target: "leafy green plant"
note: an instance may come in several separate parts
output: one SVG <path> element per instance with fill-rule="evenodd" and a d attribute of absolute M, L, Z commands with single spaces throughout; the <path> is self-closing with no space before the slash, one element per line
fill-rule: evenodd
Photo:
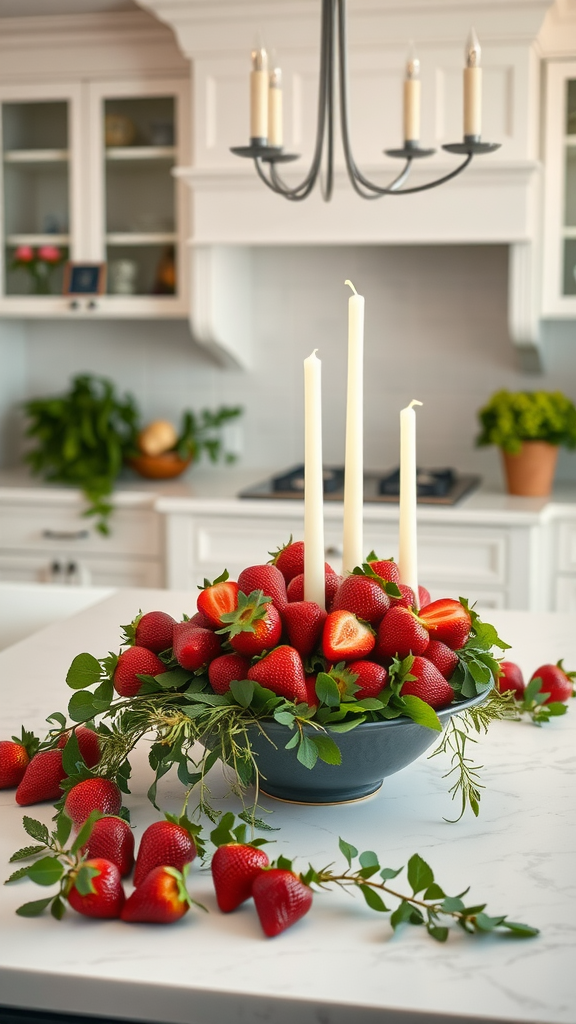
<path fill-rule="evenodd" d="M 494 445 L 511 454 L 518 454 L 524 441 L 542 441 L 572 449 L 576 447 L 576 405 L 561 392 L 512 392 L 501 390 L 494 394 L 478 414 L 482 429 L 476 440 L 477 446 Z"/>
<path fill-rule="evenodd" d="M 190 410 L 186 410 L 183 415 L 182 425 L 175 449 L 180 457 L 184 459 L 198 459 L 205 451 L 211 462 L 216 463 L 222 456 L 226 463 L 233 463 L 237 457 L 232 453 L 225 451 L 222 435 L 222 428 L 232 420 L 240 416 L 243 411 L 242 407 L 230 407 L 222 406 L 214 411 L 204 409 L 197 414 Z"/>
<path fill-rule="evenodd" d="M 108 521 L 113 508 L 109 498 L 126 457 L 136 452 L 135 444 L 138 427 L 139 413 L 133 398 L 127 395 L 122 398 L 116 393 L 113 383 L 106 379 L 85 374 L 74 377 L 69 392 L 61 396 L 34 399 L 23 404 L 29 422 L 26 435 L 36 440 L 36 446 L 25 457 L 33 472 L 50 481 L 69 484 L 80 488 L 89 503 L 84 515 L 97 517 L 96 529 L 103 534 L 109 534 Z"/>

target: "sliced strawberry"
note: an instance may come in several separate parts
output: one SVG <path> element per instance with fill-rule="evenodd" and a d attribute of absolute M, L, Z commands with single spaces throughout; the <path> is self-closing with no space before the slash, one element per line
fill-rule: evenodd
<path fill-rule="evenodd" d="M 176 623 L 173 633 L 173 654 L 180 666 L 190 671 L 196 671 L 209 663 L 221 654 L 221 647 L 219 639 L 213 631 L 199 627 L 188 621 Z"/>
<path fill-rule="evenodd" d="M 238 603 L 239 584 L 228 579 L 228 573 L 226 572 L 211 584 L 208 580 L 204 580 L 204 587 L 198 597 L 197 602 L 198 611 L 206 617 L 212 626 L 217 628 L 223 624 L 222 615 L 226 614 L 235 610 Z"/>
<path fill-rule="evenodd" d="M 249 845 L 230 843 L 218 847 L 211 860 L 211 870 L 219 909 L 225 913 L 231 912 L 252 896 L 252 884 L 263 869 L 269 866 L 269 859 L 264 851 Z"/>
<path fill-rule="evenodd" d="M 457 654 L 441 641 L 431 640 L 428 645 L 425 652 L 426 658 L 432 662 L 439 670 L 445 679 L 449 680 L 454 672 L 459 660 Z"/>
<path fill-rule="evenodd" d="M 334 597 L 343 578 L 332 571 L 326 571 L 325 576 L 325 602 L 327 611 L 331 610 Z M 302 573 L 292 579 L 287 588 L 287 594 L 289 603 L 304 601 L 304 574 Z"/>
<path fill-rule="evenodd" d="M 143 675 L 155 676 L 166 672 L 166 665 L 152 652 L 146 648 L 137 646 L 132 646 L 119 655 L 114 673 L 113 682 L 116 692 L 123 697 L 131 697 L 137 695 L 142 687 L 142 680 L 137 677 Z"/>
<path fill-rule="evenodd" d="M 369 625 L 360 621 L 353 613 L 345 610 L 336 610 L 328 614 L 323 630 L 322 647 L 325 657 L 332 661 L 353 660 L 367 656 L 375 646 L 375 635 Z"/>
<path fill-rule="evenodd" d="M 132 869 L 134 862 L 134 835 L 128 823 L 122 818 L 115 816 L 105 816 L 95 821 L 88 840 L 81 851 L 88 858 L 102 858 L 115 864 L 118 868 L 122 877 L 128 875 Z"/>
<path fill-rule="evenodd" d="M 68 791 L 64 804 L 64 811 L 77 829 L 81 826 L 93 810 L 97 810 L 104 814 L 117 815 L 122 805 L 122 798 L 120 790 L 116 783 L 109 779 L 99 777 L 87 779 L 78 783 Z"/>
<path fill-rule="evenodd" d="M 134 877 L 134 885 L 139 886 L 153 869 L 162 865 L 176 868 L 180 871 L 196 857 L 196 846 L 190 833 L 182 826 L 174 822 L 165 820 L 154 822 L 143 833 L 137 856 Z"/>
<path fill-rule="evenodd" d="M 228 653 L 220 656 L 214 659 L 208 667 L 208 675 L 211 686 L 215 693 L 220 694 L 224 694 L 230 690 L 230 683 L 235 680 L 242 680 L 246 678 L 250 663 L 248 659 L 239 654 L 233 653 Z"/>
<path fill-rule="evenodd" d="M 269 937 L 273 937 L 285 930 L 305 915 L 311 907 L 313 898 L 312 890 L 307 886 L 292 872 L 284 869 L 273 868 L 262 871 L 255 879 L 252 886 L 252 893 L 260 922 L 264 932 Z"/>
<path fill-rule="evenodd" d="M 448 706 L 454 698 L 454 692 L 452 688 L 442 675 L 437 667 L 425 657 L 416 656 L 413 660 L 412 666 L 409 670 L 409 675 L 414 678 L 404 682 L 400 691 L 401 696 L 410 695 L 416 696 L 437 710 Z"/>
<path fill-rule="evenodd" d="M 125 899 L 119 869 L 116 864 L 98 857 L 83 862 L 73 876 L 75 881 L 67 897 L 69 904 L 78 912 L 85 916 L 103 919 L 111 919 L 120 917 Z"/>
<path fill-rule="evenodd" d="M 516 699 L 523 700 L 525 689 L 525 684 L 522 672 L 518 665 L 509 661 L 503 661 L 499 663 L 499 674 L 496 683 L 498 690 L 502 693 L 513 691 Z"/>
<path fill-rule="evenodd" d="M 15 796 L 16 802 L 22 806 L 29 805 L 48 800 L 55 801 L 63 794 L 60 784 L 66 775 L 62 765 L 62 751 L 58 749 L 38 752 L 30 761 L 26 768 L 24 775 L 17 789 Z"/>
<path fill-rule="evenodd" d="M 249 669 L 247 678 L 252 680 L 271 690 L 275 693 L 297 703 L 307 701 L 307 695 L 302 660 L 297 650 L 289 645 L 282 645 L 275 648 Z"/>
<path fill-rule="evenodd" d="M 265 596 L 269 597 L 278 611 L 282 612 L 287 602 L 286 583 L 280 570 L 275 565 L 266 564 L 247 567 L 240 574 L 238 578 L 238 587 L 246 596 L 255 591 L 261 590 Z"/>
<path fill-rule="evenodd" d="M 125 902 L 120 915 L 122 920 L 130 922 L 171 923 L 179 919 L 189 910 L 191 901 L 186 889 L 184 875 L 172 866 L 158 866 L 151 871 Z"/>
<path fill-rule="evenodd" d="M 316 602 L 302 601 L 287 604 L 282 616 L 289 642 L 299 653 L 302 658 L 306 658 L 318 647 L 327 613 Z"/>
<path fill-rule="evenodd" d="M 420 617 L 427 629 L 432 639 L 441 641 L 454 650 L 462 647 L 469 636 L 471 625 L 471 616 L 465 607 L 458 601 L 448 598 L 444 598 L 431 603 L 421 610 Z"/>
<path fill-rule="evenodd" d="M 357 617 L 377 627 L 390 607 L 390 599 L 381 585 L 375 580 L 367 576 L 352 574 L 343 579 L 334 597 L 331 607 L 332 611 L 342 609 L 353 612 Z"/>
<path fill-rule="evenodd" d="M 405 658 L 408 654 L 419 655 L 424 654 L 429 642 L 428 631 L 413 611 L 402 606 L 393 606 L 383 619 L 378 631 L 378 648 L 379 654 L 389 657 Z"/>
<path fill-rule="evenodd" d="M 348 664 L 347 668 L 349 672 L 356 675 L 355 685 L 360 688 L 353 694 L 358 701 L 368 697 L 374 697 L 378 695 L 386 685 L 388 680 L 388 673 L 386 669 L 373 661 L 363 660 L 358 660 Z"/>

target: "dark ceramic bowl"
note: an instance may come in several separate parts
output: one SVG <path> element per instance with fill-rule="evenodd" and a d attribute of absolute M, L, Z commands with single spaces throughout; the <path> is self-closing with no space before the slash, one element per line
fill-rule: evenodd
<path fill-rule="evenodd" d="M 285 750 L 285 745 L 291 734 L 286 727 L 271 720 L 262 720 L 261 725 L 266 735 L 256 726 L 249 727 L 250 744 L 256 757 L 260 775 L 260 788 L 262 793 L 277 799 L 309 804 L 336 804 L 363 799 L 376 792 L 381 786 L 384 778 L 397 772 L 415 760 L 433 744 L 439 740 L 439 733 L 403 717 L 395 719 L 363 723 L 347 733 L 329 733 L 341 750 L 342 760 L 340 765 L 330 765 L 318 760 L 312 770 L 297 762 L 295 750 Z M 452 715 L 483 702 L 488 694 L 484 693 L 437 712 L 443 727 Z M 310 726 L 304 728 L 309 735 L 315 734 Z"/>

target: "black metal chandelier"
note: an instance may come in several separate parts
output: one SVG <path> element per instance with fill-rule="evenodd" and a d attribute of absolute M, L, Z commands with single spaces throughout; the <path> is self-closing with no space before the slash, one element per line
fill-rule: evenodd
<path fill-rule="evenodd" d="M 299 155 L 285 152 L 281 143 L 281 129 L 278 122 L 281 100 L 281 71 L 276 67 L 268 74 L 266 51 L 259 47 L 252 52 L 253 69 L 251 76 L 251 134 L 249 146 L 232 147 L 231 152 L 241 157 L 253 159 L 256 170 L 263 183 L 275 193 L 291 201 L 300 201 L 308 197 L 319 179 L 323 199 L 328 202 L 333 194 L 334 176 L 334 137 L 336 98 L 337 90 L 339 95 L 341 135 L 347 172 L 353 188 L 363 199 L 376 199 L 386 195 L 407 195 L 432 189 L 456 177 L 469 165 L 474 156 L 489 153 L 499 148 L 499 144 L 482 142 L 480 132 L 480 47 L 474 32 L 470 35 L 466 50 L 464 135 L 463 142 L 443 145 L 443 149 L 451 153 L 464 156 L 464 160 L 453 170 L 434 180 L 414 187 L 402 187 L 408 179 L 413 161 L 431 156 L 436 150 L 420 146 L 417 126 L 420 117 L 406 117 L 406 102 L 413 104 L 416 85 L 409 87 L 409 82 L 419 84 L 419 62 L 413 55 L 408 62 L 405 89 L 405 141 L 401 148 L 384 150 L 387 156 L 403 160 L 404 165 L 400 173 L 386 186 L 381 186 L 369 180 L 357 166 L 351 148 L 349 124 L 346 25 L 346 0 L 321 0 L 321 47 L 318 101 L 318 116 L 314 152 L 310 168 L 301 183 L 292 187 L 282 180 L 279 171 L 280 165 L 299 159 Z M 271 99 L 270 113 L 274 115 L 274 125 L 268 119 L 268 95 Z M 338 73 L 338 88 L 336 84 L 336 69 Z"/>

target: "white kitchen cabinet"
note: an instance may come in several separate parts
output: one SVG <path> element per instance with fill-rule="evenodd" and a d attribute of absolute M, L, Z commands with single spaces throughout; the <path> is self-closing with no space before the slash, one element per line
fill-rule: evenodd
<path fill-rule="evenodd" d="M 95 585 L 120 587 L 131 586 L 159 587 L 164 585 L 163 519 L 153 510 L 153 496 L 146 496 L 142 507 L 117 507 L 112 515 L 110 536 L 105 537 L 95 530 L 93 521 L 80 517 L 84 506 L 80 498 L 67 491 L 35 491 L 27 496 L 5 492 L 0 496 L 0 581 L 46 582 L 85 586 Z"/>
<path fill-rule="evenodd" d="M 550 525 L 549 557 L 552 568 L 551 593 L 551 606 L 552 610 L 576 612 L 576 512 L 560 508 Z"/>
<path fill-rule="evenodd" d="M 35 33 L 44 19 L 34 19 L 29 54 L 24 40 L 19 39 L 23 55 L 17 78 L 8 71 L 0 87 L 1 140 L 0 191 L 2 196 L 0 262 L 0 316 L 93 318 L 184 317 L 188 316 L 187 189 L 174 178 L 172 170 L 189 154 L 189 79 L 176 61 L 173 75 L 160 74 L 145 48 L 136 68 L 125 68 L 130 35 L 106 56 L 104 50 L 115 23 L 93 22 L 94 54 L 86 55 L 86 69 L 80 72 L 74 47 L 91 44 L 79 30 L 81 22 L 62 23 L 62 36 L 69 41 L 61 67 L 44 54 L 39 62 L 45 77 L 38 77 Z M 53 246 L 74 263 L 107 263 L 106 291 L 103 295 L 63 296 L 63 263 L 40 278 L 13 260 L 18 249 L 25 246 L 37 252 L 40 246 Z M 143 30 L 138 18 L 133 24 L 135 40 Z M 67 63 L 75 75 L 65 80 Z"/>
<path fill-rule="evenodd" d="M 545 129 L 545 162 L 546 166 L 544 216 L 543 290 L 543 314 L 548 317 L 572 317 L 576 315 L 576 60 L 548 63 Z"/>

